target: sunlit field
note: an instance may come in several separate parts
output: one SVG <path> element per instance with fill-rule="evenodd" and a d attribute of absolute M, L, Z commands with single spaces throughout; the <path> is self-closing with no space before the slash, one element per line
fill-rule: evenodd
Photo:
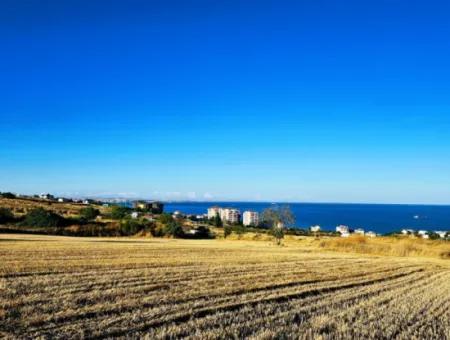
<path fill-rule="evenodd" d="M 158 239 L 69 238 L 52 236 L 0 235 L 0 337 L 13 338 L 57 337 L 62 338 L 85 337 L 135 337 L 146 336 L 150 339 L 173 337 L 202 338 L 246 337 L 255 339 L 288 338 L 356 338 L 441 339 L 450 338 L 450 261 L 438 258 L 382 256 L 334 252 L 292 241 L 279 248 L 272 242 L 208 240 L 202 241 Z"/>

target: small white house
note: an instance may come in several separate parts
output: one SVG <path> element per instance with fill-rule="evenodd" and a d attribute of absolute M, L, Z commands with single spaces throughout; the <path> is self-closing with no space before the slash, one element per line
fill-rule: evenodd
<path fill-rule="evenodd" d="M 365 233 L 364 229 L 360 228 L 356 228 L 354 232 L 355 234 L 364 235 Z"/>
<path fill-rule="evenodd" d="M 427 235 L 427 231 L 425 230 L 420 230 L 418 231 L 418 235 L 424 236 L 422 235 Z"/>
<path fill-rule="evenodd" d="M 368 237 L 377 237 L 377 234 L 375 232 L 371 231 L 367 232 L 365 235 Z"/>
<path fill-rule="evenodd" d="M 135 211 L 134 210 L 131 214 L 131 216 L 133 219 L 137 219 L 139 216 L 139 212 Z"/>
<path fill-rule="evenodd" d="M 429 239 L 429 235 L 428 234 L 424 234 L 420 236 L 424 239 Z"/>
<path fill-rule="evenodd" d="M 348 232 L 341 232 L 341 237 L 345 237 L 346 238 L 350 236 L 350 233 Z"/>
<path fill-rule="evenodd" d="M 446 231 L 433 231 L 438 235 L 439 235 L 440 238 L 445 238 L 447 233 Z"/>
<path fill-rule="evenodd" d="M 314 225 L 316 226 L 311 226 L 310 228 L 311 232 L 319 232 L 321 229 L 322 228 L 318 225 Z"/>
<path fill-rule="evenodd" d="M 344 225 L 338 225 L 336 228 L 336 232 L 338 232 L 342 234 L 343 233 L 349 233 L 349 227 Z"/>

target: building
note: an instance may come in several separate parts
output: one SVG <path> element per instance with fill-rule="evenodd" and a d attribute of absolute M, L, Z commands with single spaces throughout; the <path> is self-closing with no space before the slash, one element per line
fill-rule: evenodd
<path fill-rule="evenodd" d="M 350 235 L 350 233 L 345 231 L 343 232 L 341 232 L 341 237 L 349 237 Z"/>
<path fill-rule="evenodd" d="M 316 226 L 311 226 L 310 229 L 311 232 L 319 232 L 321 229 L 322 228 L 318 225 L 314 225 Z"/>
<path fill-rule="evenodd" d="M 338 232 L 342 234 L 343 233 L 349 233 L 349 227 L 344 225 L 340 225 L 336 227 L 336 232 Z"/>
<path fill-rule="evenodd" d="M 243 214 L 243 225 L 246 226 L 258 226 L 259 224 L 259 215 L 257 212 L 251 211 L 245 211 Z"/>
<path fill-rule="evenodd" d="M 220 217 L 221 213 L 222 208 L 221 208 L 217 206 L 213 206 L 213 207 L 208 208 L 207 215 L 208 219 L 210 219 L 215 218 L 218 213 Z"/>
<path fill-rule="evenodd" d="M 155 214 L 161 214 L 163 211 L 164 207 L 163 203 L 156 201 L 134 201 L 133 204 L 134 208 L 146 211 L 148 211 Z"/>
<path fill-rule="evenodd" d="M 439 235 L 440 238 L 446 238 L 447 232 L 445 231 L 435 231 L 436 234 Z"/>
<path fill-rule="evenodd" d="M 354 230 L 354 232 L 355 234 L 364 235 L 365 233 L 364 229 L 360 228 L 358 228 Z"/>
<path fill-rule="evenodd" d="M 134 210 L 131 214 L 131 218 L 136 219 L 139 217 L 139 212 L 135 211 Z"/>
<path fill-rule="evenodd" d="M 238 209 L 232 208 L 225 208 L 220 210 L 220 216 L 222 220 L 223 221 L 228 223 L 233 224 L 239 223 L 240 219 L 240 212 Z"/>
<path fill-rule="evenodd" d="M 54 198 L 54 196 L 48 193 L 43 193 L 39 195 L 39 198 L 49 200 L 53 200 Z"/>
<path fill-rule="evenodd" d="M 376 233 L 372 231 L 368 231 L 365 235 L 368 237 L 377 237 L 377 234 Z"/>
<path fill-rule="evenodd" d="M 414 234 L 414 230 L 410 229 L 402 229 L 401 232 L 402 234 L 406 235 L 410 234 Z"/>
<path fill-rule="evenodd" d="M 426 230 L 419 230 L 418 233 L 418 235 L 423 236 L 428 234 Z"/>
<path fill-rule="evenodd" d="M 64 198 L 59 198 L 56 200 L 60 203 L 68 202 L 71 200 Z"/>

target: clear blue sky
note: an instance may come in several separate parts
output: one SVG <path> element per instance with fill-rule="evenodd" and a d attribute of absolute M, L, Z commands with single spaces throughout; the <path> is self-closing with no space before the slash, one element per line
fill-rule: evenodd
<path fill-rule="evenodd" d="M 123 195 L 175 199 L 213 199 L 295 201 L 450 203 L 450 5 L 447 1 L 219 1 L 32 1 L 4 0 L 0 2 L 0 190 L 27 193 L 49 192 L 70 195 Z"/>

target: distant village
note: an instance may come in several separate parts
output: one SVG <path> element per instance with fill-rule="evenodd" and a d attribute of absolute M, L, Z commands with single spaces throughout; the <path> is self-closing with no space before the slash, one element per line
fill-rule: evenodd
<path fill-rule="evenodd" d="M 48 193 L 43 193 L 39 195 L 23 195 L 8 193 L 2 193 L 2 197 L 14 197 L 34 200 L 42 200 L 47 202 L 70 203 L 84 205 L 94 205 L 107 207 L 119 204 L 126 204 L 131 209 L 129 215 L 132 219 L 143 219 L 153 222 L 156 216 L 164 213 L 164 204 L 159 201 L 136 200 L 131 202 L 132 207 L 130 207 L 130 201 L 122 199 L 108 199 L 74 198 L 58 197 Z M 210 206 L 205 214 L 186 214 L 180 211 L 175 211 L 170 214 L 175 220 L 186 219 L 198 225 L 203 223 L 210 224 L 215 219 L 219 219 L 221 224 L 232 226 L 240 225 L 245 227 L 254 228 L 266 228 L 260 212 L 249 210 L 241 212 L 238 208 L 230 207 Z M 371 238 L 383 236 L 372 231 L 367 231 L 362 228 L 353 229 L 346 225 L 339 225 L 335 227 L 335 231 L 323 230 L 320 225 L 312 225 L 307 230 L 311 235 L 328 234 L 332 234 L 345 238 L 354 235 L 366 236 Z M 392 235 L 414 236 L 426 239 L 448 239 L 450 236 L 448 231 L 436 230 L 431 231 L 427 230 L 416 230 L 405 228 Z M 281 222 L 276 226 L 280 228 L 289 227 L 293 230 L 297 229 L 290 226 L 284 226 Z"/>

